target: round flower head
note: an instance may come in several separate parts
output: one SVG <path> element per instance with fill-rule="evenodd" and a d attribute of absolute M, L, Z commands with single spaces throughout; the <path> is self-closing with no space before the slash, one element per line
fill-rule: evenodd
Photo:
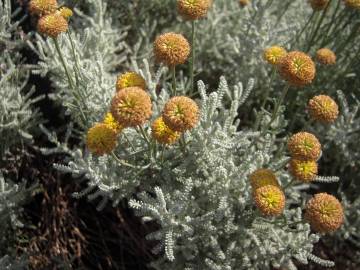
<path fill-rule="evenodd" d="M 178 0 L 177 3 L 177 9 L 180 15 L 186 20 L 196 20 L 205 17 L 211 5 L 212 0 Z"/>
<path fill-rule="evenodd" d="M 326 8 L 329 2 L 329 0 L 308 0 L 308 1 L 313 9 L 317 11 L 322 10 Z"/>
<path fill-rule="evenodd" d="M 108 154 L 115 149 L 117 140 L 117 135 L 115 131 L 104 123 L 96 123 L 95 125 L 88 130 L 87 135 L 86 141 L 86 145 L 90 152 L 91 152 L 96 155 L 101 155 Z"/>
<path fill-rule="evenodd" d="M 59 11 L 62 17 L 65 17 L 63 18 L 68 19 L 73 16 L 73 12 L 70 8 L 66 7 L 61 7 Z"/>
<path fill-rule="evenodd" d="M 324 123 L 332 123 L 337 119 L 339 112 L 338 106 L 336 102 L 330 97 L 326 95 L 319 95 L 314 97 L 309 101 L 308 105 L 308 109 L 310 114 L 313 119 L 320 121 Z"/>
<path fill-rule="evenodd" d="M 172 144 L 176 142 L 179 138 L 180 137 L 180 133 L 172 130 L 165 124 L 162 117 L 159 117 L 153 122 L 151 127 L 152 129 L 152 137 L 157 141 L 162 144 Z"/>
<path fill-rule="evenodd" d="M 37 15 L 42 16 L 48 14 L 54 13 L 57 10 L 58 6 L 57 0 L 31 0 L 29 3 L 29 12 L 33 15 Z"/>
<path fill-rule="evenodd" d="M 52 14 L 46 15 L 40 18 L 38 22 L 38 31 L 43 34 L 53 38 L 57 38 L 59 34 L 66 32 L 68 28 L 68 23 L 66 19 L 60 15 L 61 14 L 57 12 Z"/>
<path fill-rule="evenodd" d="M 140 75 L 134 72 L 127 72 L 123 74 L 120 74 L 117 79 L 116 86 L 116 90 L 119 91 L 122 89 L 130 87 L 138 87 L 144 90 L 146 89 L 146 83 L 143 77 Z"/>
<path fill-rule="evenodd" d="M 360 0 L 344 0 L 345 5 L 351 8 L 358 9 L 360 9 Z"/>
<path fill-rule="evenodd" d="M 342 206 L 338 199 L 333 196 L 326 193 L 320 193 L 314 195 L 314 197 L 309 200 L 306 205 L 305 215 L 305 219 L 309 222 L 312 228 L 317 232 L 322 233 L 326 233 L 336 231 L 343 223 L 344 219 L 344 215 Z"/>
<path fill-rule="evenodd" d="M 197 104 L 191 99 L 187 97 L 183 96 L 178 96 L 170 99 L 165 105 L 162 116 L 165 123 L 169 128 L 175 131 L 182 132 L 192 129 L 197 123 L 199 119 L 199 110 Z"/>
<path fill-rule="evenodd" d="M 312 181 L 316 178 L 318 171 L 318 167 L 316 161 L 310 160 L 302 160 L 292 159 L 290 162 L 290 173 L 297 179 L 303 182 L 307 183 Z"/>
<path fill-rule="evenodd" d="M 150 97 L 145 91 L 138 87 L 129 87 L 121 90 L 116 94 L 112 101 L 111 106 L 111 112 L 113 116 L 118 123 L 124 127 L 135 127 L 139 125 L 143 125 L 150 117 L 152 113 L 152 105 Z"/>
<path fill-rule="evenodd" d="M 281 59 L 285 56 L 286 56 L 287 52 L 283 47 L 277 46 L 273 46 L 264 50 L 264 59 L 270 64 L 274 65 L 278 65 Z"/>
<path fill-rule="evenodd" d="M 290 137 L 288 141 L 288 149 L 292 157 L 297 159 L 308 160 L 316 160 L 320 157 L 321 151 L 321 145 L 317 138 L 313 134 L 306 132 L 299 132 Z"/>
<path fill-rule="evenodd" d="M 154 51 L 155 57 L 157 61 L 163 63 L 168 66 L 175 66 L 184 63 L 188 58 L 191 49 L 189 43 L 183 35 L 174 33 L 170 32 L 171 33 L 166 33 L 161 35 L 157 37 L 154 43 Z"/>
<path fill-rule="evenodd" d="M 103 121 L 104 125 L 105 124 L 112 129 L 118 134 L 119 133 L 123 130 L 123 127 L 118 123 L 110 112 L 108 113 L 107 113 Z"/>
<path fill-rule="evenodd" d="M 250 4 L 250 0 L 239 0 L 239 2 L 240 6 L 244 7 Z"/>
<path fill-rule="evenodd" d="M 298 51 L 294 51 L 289 53 L 281 59 L 278 66 L 280 75 L 291 85 L 299 87 L 302 87 L 311 83 L 315 77 L 316 70 L 315 65 L 311 58 L 307 54 Z"/>
<path fill-rule="evenodd" d="M 319 49 L 316 54 L 316 60 L 320 63 L 324 65 L 334 65 L 336 62 L 336 57 L 335 53 L 331 50 L 327 48 L 321 48 L 323 49 Z"/>
<path fill-rule="evenodd" d="M 276 216 L 281 215 L 283 211 L 285 206 L 285 196 L 282 190 L 278 187 L 271 185 L 268 185 L 260 187 L 254 191 L 253 195 L 255 203 L 257 207 L 261 213 L 267 216 Z"/>
<path fill-rule="evenodd" d="M 279 187 L 279 184 L 275 175 L 273 171 L 269 169 L 259 169 L 255 171 L 250 175 L 250 180 L 253 190 L 257 190 L 256 189 L 267 185 L 271 185 Z"/>

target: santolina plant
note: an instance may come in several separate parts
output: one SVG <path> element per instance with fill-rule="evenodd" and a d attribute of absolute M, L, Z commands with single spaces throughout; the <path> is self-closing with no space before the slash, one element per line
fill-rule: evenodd
<path fill-rule="evenodd" d="M 152 251 L 157 256 L 150 266 L 157 269 L 269 269 L 273 266 L 296 269 L 294 260 L 307 264 L 311 260 L 325 266 L 333 266 L 332 262 L 321 259 L 312 254 L 313 246 L 322 234 L 340 230 L 347 211 L 336 197 L 322 192 L 316 182 L 334 182 L 339 178 L 319 176 L 324 167 L 321 160 L 331 158 L 326 129 L 335 129 L 343 114 L 332 96 L 334 86 L 330 82 L 330 68 L 342 67 L 336 75 L 340 84 L 348 69 L 342 66 L 350 62 L 339 52 L 348 52 L 351 59 L 356 60 L 354 52 L 346 50 L 347 45 L 334 37 L 339 29 L 335 21 L 343 17 L 351 18 L 344 4 L 351 6 L 345 1 L 340 1 L 337 6 L 329 1 L 306 1 L 288 6 L 284 3 L 253 1 L 179 1 L 174 11 L 181 21 L 168 19 L 168 28 L 158 29 L 135 44 L 145 43 L 145 47 L 124 45 L 131 60 L 122 64 L 119 72 L 113 71 L 119 66 L 108 59 L 128 57 L 118 56 L 114 41 L 103 45 L 93 31 L 100 29 L 114 37 L 120 35 L 106 23 L 103 29 L 89 24 L 88 34 L 92 39 L 91 45 L 83 47 L 79 37 L 68 32 L 73 20 L 82 20 L 75 15 L 69 20 L 58 8 L 49 13 L 40 13 L 39 22 L 47 21 L 39 32 L 50 38 L 45 41 L 39 37 L 39 51 L 44 52 L 37 71 L 49 71 L 62 78 L 62 83 L 57 85 L 61 102 L 81 129 L 80 136 L 83 144 L 73 149 L 48 136 L 57 146 L 56 150 L 43 149 L 44 153 L 56 151 L 67 153 L 68 165 L 54 164 L 58 170 L 88 179 L 88 187 L 75 197 L 102 198 L 98 207 L 99 211 L 110 201 L 114 207 L 125 198 L 129 205 L 145 221 L 156 221 L 160 229 L 148 234 L 147 239 L 154 240 L 157 244 Z M 103 16 L 103 1 L 88 1 L 98 7 L 97 16 Z M 278 25 L 272 32 L 262 23 L 263 19 Z M 291 26 L 287 25 L 288 16 L 300 21 Z M 310 197 L 310 187 L 317 187 L 319 193 Z M 357 48 L 353 34 L 348 41 Z M 53 22 L 46 16 L 63 18 Z M 230 78 L 221 77 L 216 88 L 218 73 Z M 354 29 L 341 24 L 352 34 Z M 146 60 L 136 59 L 140 54 Z M 101 67 L 96 71 L 95 61 Z M 247 80 L 247 86 L 238 82 Z M 255 108 L 252 116 L 249 107 Z M 227 27 L 221 28 L 219 20 Z"/>

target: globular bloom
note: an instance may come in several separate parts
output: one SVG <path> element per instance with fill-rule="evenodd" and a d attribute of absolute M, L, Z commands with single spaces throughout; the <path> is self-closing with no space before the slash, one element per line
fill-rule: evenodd
<path fill-rule="evenodd" d="M 339 109 L 337 103 L 330 97 L 326 95 L 318 95 L 309 100 L 308 107 L 309 112 L 312 118 L 316 120 L 320 121 L 324 123 L 333 123 L 337 118 L 339 113 Z"/>
<path fill-rule="evenodd" d="M 158 142 L 162 144 L 173 144 L 179 139 L 180 135 L 180 133 L 172 130 L 165 124 L 162 117 L 159 117 L 153 122 L 151 127 L 152 129 L 152 137 Z"/>
<path fill-rule="evenodd" d="M 316 136 L 310 133 L 306 132 L 298 132 L 290 137 L 287 144 L 288 148 L 289 151 L 292 157 L 296 159 L 307 160 L 316 160 L 320 157 L 321 151 L 321 145 L 319 141 L 316 137 Z"/>
<path fill-rule="evenodd" d="M 322 233 L 326 233 L 333 232 L 340 228 L 344 221 L 344 217 L 343 208 L 341 204 L 338 199 L 331 195 L 326 193 L 319 193 L 314 195 L 314 197 L 309 200 L 306 205 L 305 215 L 305 219 L 309 222 L 312 228 L 317 232 Z"/>
<path fill-rule="evenodd" d="M 308 1 L 313 9 L 314 10 L 318 11 L 321 10 L 325 9 L 329 3 L 329 0 L 308 0 Z"/>
<path fill-rule="evenodd" d="M 170 99 L 165 105 L 162 116 L 165 123 L 169 128 L 175 131 L 182 132 L 194 128 L 197 123 L 199 119 L 199 109 L 196 103 L 191 99 L 185 96 L 178 96 Z"/>
<path fill-rule="evenodd" d="M 61 7 L 59 11 L 60 15 L 66 19 L 68 19 L 73 16 L 73 12 L 70 8 L 63 6 L 65 7 Z"/>
<path fill-rule="evenodd" d="M 291 159 L 290 164 L 290 172 L 296 179 L 306 183 L 313 181 L 317 176 L 318 172 L 318 167 L 316 161 L 312 160 L 305 160 Z"/>
<path fill-rule="evenodd" d="M 281 59 L 285 56 L 286 56 L 287 52 L 283 47 L 277 46 L 273 46 L 264 50 L 264 54 L 263 56 L 264 58 L 269 64 L 274 65 L 278 65 Z"/>
<path fill-rule="evenodd" d="M 57 38 L 59 34 L 66 32 L 68 28 L 68 23 L 66 19 L 60 15 L 61 14 L 57 12 L 52 14 L 46 15 L 40 18 L 38 22 L 38 26 L 37 27 L 39 32 L 43 34 L 53 38 Z"/>
<path fill-rule="evenodd" d="M 344 0 L 345 5 L 351 8 L 358 9 L 360 9 L 360 0 Z"/>
<path fill-rule="evenodd" d="M 103 123 L 96 123 L 95 125 L 88 130 L 87 135 L 86 141 L 86 145 L 90 152 L 91 152 L 96 155 L 102 155 L 111 153 L 115 148 L 116 147 L 117 139 L 117 135 L 115 131 L 107 125 Z"/>
<path fill-rule="evenodd" d="M 190 45 L 186 38 L 182 35 L 171 32 L 167 33 L 161 35 L 157 37 L 154 43 L 154 54 L 157 61 L 163 63 L 168 66 L 172 67 L 184 63 L 188 58 L 191 50 Z"/>
<path fill-rule="evenodd" d="M 57 10 L 58 6 L 57 0 L 31 0 L 29 3 L 29 12 L 33 15 L 37 15 L 42 16 L 48 14 L 54 13 Z"/>
<path fill-rule="evenodd" d="M 302 87 L 311 84 L 315 77 L 316 69 L 315 65 L 311 57 L 304 53 L 299 51 L 292 51 L 282 58 L 278 66 L 281 77 L 288 82 L 291 86 Z"/>
<path fill-rule="evenodd" d="M 184 19 L 189 20 L 196 20 L 205 17 L 212 3 L 212 0 L 178 0 L 177 3 L 177 9 L 179 13 Z"/>
<path fill-rule="evenodd" d="M 122 89 L 130 87 L 138 87 L 144 90 L 146 89 L 146 83 L 144 78 L 140 75 L 135 72 L 125 72 L 127 73 L 120 74 L 117 79 L 116 86 L 116 90 L 119 91 Z"/>
<path fill-rule="evenodd" d="M 250 175 L 250 182 L 253 190 L 257 190 L 256 189 L 267 185 L 271 185 L 279 187 L 279 184 L 275 175 L 273 171 L 269 169 L 259 169 L 255 171 Z"/>
<path fill-rule="evenodd" d="M 239 0 L 239 2 L 240 6 L 244 7 L 250 4 L 250 0 Z"/>
<path fill-rule="evenodd" d="M 129 87 L 121 90 L 116 94 L 112 101 L 111 106 L 111 112 L 113 116 L 118 123 L 124 127 L 135 127 L 144 124 L 150 117 L 152 113 L 152 105 L 150 97 L 144 90 L 138 87 Z"/>
<path fill-rule="evenodd" d="M 253 195 L 254 200 L 257 207 L 261 213 L 267 216 L 276 216 L 281 215 L 283 211 L 285 206 L 285 197 L 284 193 L 279 187 L 272 185 L 267 185 L 265 186 L 259 187 L 258 189 L 254 190 Z"/>
<path fill-rule="evenodd" d="M 118 134 L 123 130 L 123 127 L 118 123 L 110 112 L 108 112 L 105 117 L 102 123 L 106 124 L 108 127 L 112 129 Z"/>
<path fill-rule="evenodd" d="M 316 59 L 320 64 L 327 65 L 334 65 L 336 62 L 336 57 L 335 53 L 331 50 L 327 48 L 321 48 L 323 49 L 319 49 L 316 53 Z"/>

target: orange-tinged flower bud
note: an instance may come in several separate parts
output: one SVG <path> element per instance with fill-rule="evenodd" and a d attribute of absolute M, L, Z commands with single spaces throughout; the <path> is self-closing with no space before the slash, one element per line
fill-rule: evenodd
<path fill-rule="evenodd" d="M 336 62 L 336 57 L 335 53 L 331 50 L 327 48 L 321 48 L 323 49 L 319 49 L 316 54 L 316 60 L 320 63 L 324 65 L 334 65 Z"/>
<path fill-rule="evenodd" d="M 278 66 L 281 77 L 288 82 L 291 86 L 302 87 L 311 84 L 315 77 L 316 69 L 315 65 L 310 56 L 302 52 L 294 51 L 289 53 L 284 57 L 280 61 Z"/>
<path fill-rule="evenodd" d="M 308 105 L 308 109 L 310 114 L 313 119 L 320 121 L 324 123 L 332 123 L 337 119 L 339 112 L 338 106 L 336 102 L 330 97 L 326 95 L 319 95 L 314 97 L 309 101 Z"/>
<path fill-rule="evenodd" d="M 180 34 L 173 33 L 169 33 L 163 34 L 156 38 L 154 45 L 154 49 L 155 59 L 159 62 L 163 63 L 168 66 L 174 66 L 185 63 L 188 58 L 191 50 L 190 45 L 186 38 Z"/>
<path fill-rule="evenodd" d="M 285 205 L 285 196 L 282 190 L 278 187 L 271 185 L 265 185 L 267 186 L 260 187 L 255 190 L 254 189 L 253 195 L 255 203 L 257 207 L 261 213 L 267 216 L 277 216 L 283 213 L 283 212 Z"/>
<path fill-rule="evenodd" d="M 62 17 L 65 17 L 63 18 L 68 19 L 73 16 L 73 12 L 70 8 L 63 6 L 65 7 L 61 7 L 59 11 Z"/>
<path fill-rule="evenodd" d="M 255 171 L 250 175 L 250 180 L 253 191 L 254 190 L 263 186 L 269 185 L 273 185 L 279 187 L 279 184 L 275 175 L 273 171 L 269 169 L 259 169 Z"/>
<path fill-rule="evenodd" d="M 296 179 L 306 183 L 313 181 L 317 176 L 318 172 L 318 167 L 316 161 L 310 160 L 302 160 L 292 159 L 290 162 L 290 172 Z"/>
<path fill-rule="evenodd" d="M 288 149 L 292 157 L 297 159 L 308 160 L 316 160 L 320 157 L 321 151 L 321 145 L 316 136 L 310 133 L 306 132 L 299 132 L 290 137 L 288 141 Z"/>
<path fill-rule="evenodd" d="M 343 0 L 346 6 L 350 7 L 348 8 L 360 9 L 360 0 Z"/>
<path fill-rule="evenodd" d="M 151 127 L 152 129 L 152 137 L 158 142 L 162 144 L 174 144 L 180 137 L 180 133 L 172 130 L 165 124 L 162 117 L 159 117 L 153 122 Z"/>
<path fill-rule="evenodd" d="M 117 79 L 116 86 L 116 90 L 119 91 L 122 89 L 130 87 L 138 87 L 144 90 L 146 89 L 146 83 L 143 77 L 140 75 L 134 72 L 127 72 L 123 74 L 120 74 Z"/>
<path fill-rule="evenodd" d="M 178 0 L 177 3 L 177 9 L 180 15 L 186 20 L 195 20 L 200 19 L 206 16 L 210 7 L 211 7 L 212 1 L 213 0 Z"/>
<path fill-rule="evenodd" d="M 273 46 L 264 50 L 264 58 L 269 64 L 274 65 L 278 65 L 281 59 L 285 56 L 286 56 L 287 52 L 283 47 L 277 46 Z"/>
<path fill-rule="evenodd" d="M 239 3 L 241 7 L 244 7 L 250 4 L 250 0 L 239 0 Z"/>
<path fill-rule="evenodd" d="M 57 10 L 58 6 L 57 0 L 31 0 L 29 3 L 29 12 L 33 15 L 37 15 L 41 16 L 53 13 Z"/>
<path fill-rule="evenodd" d="M 308 0 L 308 1 L 313 9 L 313 10 L 317 11 L 325 9 L 328 5 L 329 4 L 329 0 Z"/>
<path fill-rule="evenodd" d="M 116 147 L 117 139 L 117 135 L 115 131 L 104 123 L 96 123 L 95 125 L 88 130 L 87 135 L 86 141 L 86 145 L 90 152 L 91 152 L 96 155 L 102 155 L 111 153 L 115 148 Z"/>
<path fill-rule="evenodd" d="M 60 34 L 66 32 L 68 29 L 68 21 L 57 12 L 55 13 L 49 14 L 44 16 L 39 19 L 38 24 L 38 31 L 43 34 L 53 38 L 57 38 Z"/>
<path fill-rule="evenodd" d="M 340 202 L 333 196 L 326 193 L 321 193 L 313 195 L 315 196 L 309 200 L 306 205 L 305 215 L 305 219 L 309 222 L 312 228 L 317 232 L 322 233 L 326 233 L 333 232 L 340 228 L 343 223 L 344 219 L 344 215 L 342 206 Z"/>
<path fill-rule="evenodd" d="M 182 132 L 189 130 L 195 127 L 199 119 L 199 109 L 196 103 L 191 99 L 187 97 L 183 96 L 178 96 L 170 99 L 165 105 L 162 116 L 165 123 L 170 128 L 175 131 Z"/>
<path fill-rule="evenodd" d="M 144 124 L 150 117 L 152 113 L 152 105 L 150 97 L 144 90 L 138 87 L 129 87 L 121 90 L 116 94 L 112 101 L 111 106 L 111 112 L 113 116 L 118 123 L 124 127 L 135 127 Z"/>

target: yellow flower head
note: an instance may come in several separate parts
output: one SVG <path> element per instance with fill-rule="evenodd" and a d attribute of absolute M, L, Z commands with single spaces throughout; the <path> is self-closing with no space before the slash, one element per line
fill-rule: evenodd
<path fill-rule="evenodd" d="M 322 10 L 326 8 L 329 2 L 329 0 L 308 0 L 308 1 L 313 9 L 317 11 Z"/>
<path fill-rule="evenodd" d="M 108 112 L 105 117 L 102 123 L 106 124 L 106 125 L 112 129 L 118 134 L 123 130 L 123 127 L 118 123 L 110 112 Z"/>
<path fill-rule="evenodd" d="M 70 8 L 63 6 L 65 7 L 61 7 L 59 11 L 61 16 L 65 18 L 66 19 L 68 19 L 73 16 L 73 12 Z"/>
<path fill-rule="evenodd" d="M 45 35 L 53 38 L 57 38 L 59 34 L 66 32 L 68 28 L 68 21 L 57 12 L 55 13 L 49 14 L 44 16 L 39 19 L 37 28 L 39 32 Z"/>
<path fill-rule="evenodd" d="M 151 127 L 152 129 L 152 137 L 157 141 L 162 144 L 173 144 L 179 139 L 180 135 L 180 133 L 172 130 L 165 124 L 162 117 L 159 117 L 153 122 Z"/>
<path fill-rule="evenodd" d="M 267 185 L 271 185 L 279 187 L 279 184 L 275 175 L 273 171 L 269 169 L 259 169 L 255 171 L 250 175 L 250 179 L 251 185 L 253 190 L 257 190 L 256 189 Z"/>
<path fill-rule="evenodd" d="M 306 205 L 305 218 L 310 224 L 313 229 L 317 232 L 322 233 L 327 233 L 335 231 L 343 224 L 344 219 L 344 215 L 342 206 L 340 202 L 333 196 L 326 193 L 321 193 L 313 195 L 315 196 L 309 200 Z"/>
<path fill-rule="evenodd" d="M 316 54 L 316 60 L 320 63 L 324 65 L 334 65 L 336 62 L 336 57 L 335 53 L 331 50 L 327 48 L 321 48 L 323 49 L 319 49 Z"/>
<path fill-rule="evenodd" d="M 101 123 L 96 123 L 95 125 L 88 130 L 87 135 L 86 141 L 86 145 L 90 152 L 91 152 L 96 155 L 101 155 L 108 154 L 115 149 L 117 141 L 117 135 L 115 131 L 111 128 L 105 124 Z"/>
<path fill-rule="evenodd" d="M 264 58 L 269 64 L 274 65 L 278 65 L 281 59 L 285 56 L 286 56 L 287 52 L 283 47 L 277 46 L 273 46 L 264 50 Z"/>
<path fill-rule="evenodd" d="M 303 182 L 307 183 L 313 181 L 316 177 L 318 173 L 318 167 L 316 161 L 310 160 L 302 160 L 292 159 L 290 162 L 290 173 L 297 179 Z"/>
<path fill-rule="evenodd" d="M 292 157 L 297 159 L 308 160 L 316 160 L 320 157 L 321 151 L 321 145 L 317 138 L 313 134 L 306 132 L 299 132 L 290 137 L 288 141 L 288 149 Z"/>
<path fill-rule="evenodd" d="M 320 121 L 324 123 L 332 123 L 337 119 L 339 112 L 338 106 L 336 102 L 330 97 L 326 95 L 319 95 L 314 97 L 309 101 L 308 105 L 308 109 L 310 114 L 313 119 Z"/>
<path fill-rule="evenodd" d="M 165 105 L 162 116 L 165 123 L 168 127 L 175 131 L 182 132 L 194 128 L 197 123 L 199 119 L 199 109 L 196 103 L 191 99 L 187 97 L 183 96 L 178 96 L 170 99 Z"/>
<path fill-rule="evenodd" d="M 144 90 L 146 89 L 146 83 L 143 77 L 140 75 L 134 72 L 127 72 L 123 74 L 120 74 L 117 79 L 116 86 L 116 90 L 119 91 L 122 89 L 130 87 L 138 87 Z"/>
<path fill-rule="evenodd" d="M 150 117 L 152 113 L 152 105 L 150 97 L 144 90 L 138 87 L 129 87 L 121 90 L 116 94 L 112 101 L 111 106 L 111 112 L 116 121 L 123 127 L 135 127 L 139 125 L 143 125 Z"/>
<path fill-rule="evenodd" d="M 278 66 L 279 72 L 283 79 L 287 81 L 290 85 L 298 87 L 302 87 L 307 85 L 311 83 L 315 77 L 316 69 L 315 65 L 311 58 L 307 54 L 298 51 L 294 51 L 289 53 L 284 57 L 280 61 Z"/>
<path fill-rule="evenodd" d="M 267 216 L 276 216 L 281 215 L 283 211 L 285 206 L 285 196 L 283 192 L 279 187 L 272 185 L 267 185 L 265 186 L 259 187 L 258 189 L 254 190 L 253 195 L 254 200 L 257 207 L 261 213 Z"/>
<path fill-rule="evenodd" d="M 205 17 L 212 3 L 212 0 L 177 0 L 177 9 L 180 15 L 186 20 L 196 20 Z"/>
<path fill-rule="evenodd" d="M 241 7 L 244 7 L 250 4 L 250 0 L 239 0 L 239 3 Z"/>
<path fill-rule="evenodd" d="M 184 63 L 188 58 L 191 49 L 189 43 L 185 37 L 180 34 L 170 32 L 170 33 L 163 34 L 156 38 L 154 45 L 154 54 L 157 61 L 163 63 L 168 66 L 175 66 Z"/>
<path fill-rule="evenodd" d="M 31 0 L 29 3 L 29 12 L 33 15 L 37 15 L 42 16 L 48 14 L 54 13 L 57 10 L 58 6 L 57 0 Z"/>
<path fill-rule="evenodd" d="M 360 9 L 360 0 L 343 0 L 346 6 L 351 7 L 349 8 Z"/>

